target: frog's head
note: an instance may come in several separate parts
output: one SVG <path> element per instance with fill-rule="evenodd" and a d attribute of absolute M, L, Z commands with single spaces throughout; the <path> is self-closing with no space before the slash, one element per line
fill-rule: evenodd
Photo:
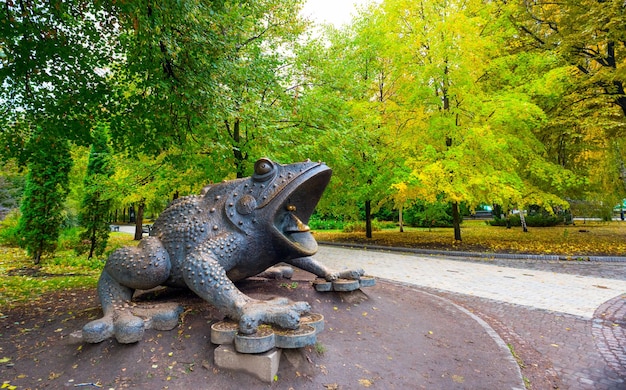
<path fill-rule="evenodd" d="M 241 182 L 235 191 L 229 195 L 226 204 L 226 212 L 229 219 L 247 234 L 258 234 L 271 232 L 272 242 L 299 256 L 311 256 L 317 251 L 317 244 L 308 227 L 309 219 L 329 182 L 332 170 L 323 163 L 308 161 L 286 165 L 281 165 L 263 157 L 255 163 L 253 176 Z"/>

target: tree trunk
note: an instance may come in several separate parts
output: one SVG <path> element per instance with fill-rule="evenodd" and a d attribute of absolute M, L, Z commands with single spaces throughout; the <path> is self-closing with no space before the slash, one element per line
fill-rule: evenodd
<path fill-rule="evenodd" d="M 88 259 L 92 259 L 93 255 L 95 251 L 97 241 L 96 236 L 96 229 L 95 225 L 94 225 L 91 230 L 90 245 L 90 250 L 89 252 Z"/>
<path fill-rule="evenodd" d="M 233 145 L 232 147 L 236 172 L 236 177 L 241 178 L 245 177 L 245 164 L 244 164 L 247 159 L 247 153 L 242 152 L 242 142 L 243 142 L 241 133 L 240 120 L 238 117 L 233 124 L 232 132 L 229 122 L 225 121 L 226 128 L 231 137 L 233 141 Z"/>
<path fill-rule="evenodd" d="M 403 207 L 402 204 L 399 208 L 399 230 L 400 232 L 404 232 L 403 225 Z"/>
<path fill-rule="evenodd" d="M 459 210 L 458 204 L 459 203 L 456 202 L 452 203 L 452 213 L 453 221 L 454 233 L 454 237 L 455 241 L 461 241 L 461 230 L 460 226 L 461 222 L 461 218 Z"/>
<path fill-rule="evenodd" d="M 135 231 L 134 240 L 141 240 L 143 236 L 143 223 L 144 205 L 145 207 L 144 201 L 141 201 L 138 205 L 136 213 L 135 222 Z"/>
<path fill-rule="evenodd" d="M 365 203 L 365 207 L 366 227 L 366 237 L 368 238 L 372 238 L 372 230 L 371 209 L 371 200 L 366 200 Z"/>
<path fill-rule="evenodd" d="M 521 225 L 523 229 L 523 232 L 528 232 L 528 231 L 524 215 L 524 211 L 522 210 L 519 211 L 520 217 Z"/>
<path fill-rule="evenodd" d="M 34 264 L 36 265 L 40 264 L 41 259 L 42 255 L 42 250 L 37 250 L 34 255 L 33 258 Z"/>

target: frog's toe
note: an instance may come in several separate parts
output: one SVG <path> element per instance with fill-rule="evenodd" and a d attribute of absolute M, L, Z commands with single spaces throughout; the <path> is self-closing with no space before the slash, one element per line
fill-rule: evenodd
<path fill-rule="evenodd" d="M 114 328 L 112 318 L 108 317 L 104 317 L 97 320 L 92 321 L 88 323 L 83 327 L 82 332 L 82 336 L 84 341 L 90 343 L 97 343 L 101 342 L 110 337 L 114 335 Z"/>
<path fill-rule="evenodd" d="M 307 302 L 301 301 L 297 301 L 299 302 L 296 302 L 292 305 L 293 309 L 297 311 L 300 314 L 307 313 L 311 311 L 311 307 L 309 303 Z"/>
<path fill-rule="evenodd" d="M 248 314 L 244 314 L 240 319 L 239 324 L 239 332 L 243 334 L 250 334 L 255 333 L 260 323 L 260 318 Z"/>
<path fill-rule="evenodd" d="M 299 326 L 300 314 L 297 310 L 289 310 L 279 313 L 272 313 L 268 319 L 267 323 L 268 322 L 275 324 L 282 328 L 289 329 L 295 329 Z"/>
<path fill-rule="evenodd" d="M 359 280 L 364 274 L 364 270 L 359 268 L 357 269 L 353 269 L 340 271 L 335 273 L 332 275 L 332 279 L 326 279 L 329 281 L 334 281 L 338 279 L 340 279 Z"/>
<path fill-rule="evenodd" d="M 145 327 L 144 320 L 129 313 L 121 313 L 115 321 L 114 324 L 114 335 L 118 342 L 125 344 L 134 343 L 139 341 L 142 339 Z"/>
<path fill-rule="evenodd" d="M 273 307 L 265 313 L 266 315 L 264 322 L 272 323 L 287 329 L 294 329 L 298 327 L 301 315 L 306 312 L 310 312 L 310 305 L 306 302 L 301 301 L 289 305 L 277 306 Z"/>
<path fill-rule="evenodd" d="M 178 305 L 172 306 L 174 307 L 164 309 L 161 311 L 153 315 L 152 320 L 153 324 L 153 328 L 159 330 L 170 330 L 174 328 L 178 323 L 180 315 L 183 311 L 182 306 Z"/>

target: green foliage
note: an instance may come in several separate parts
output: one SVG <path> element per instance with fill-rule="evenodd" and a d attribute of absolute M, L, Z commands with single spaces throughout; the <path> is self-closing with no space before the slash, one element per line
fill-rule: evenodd
<path fill-rule="evenodd" d="M 29 142 L 29 147 L 32 151 L 29 160 L 24 197 L 21 207 L 21 216 L 19 224 L 20 246 L 24 247 L 37 265 L 40 261 L 42 256 L 47 253 L 53 253 L 56 248 L 60 229 L 63 221 L 63 203 L 68 191 L 68 176 L 72 165 L 69 152 L 69 145 L 67 141 L 55 139 L 43 131 L 38 131 Z"/>
<path fill-rule="evenodd" d="M 94 129 L 93 140 L 89 156 L 87 171 L 84 181 L 85 191 L 79 216 L 80 225 L 84 230 L 80 235 L 80 245 L 76 246 L 76 250 L 79 254 L 87 251 L 90 259 L 95 255 L 101 257 L 106 247 L 110 230 L 108 218 L 112 202 L 106 195 L 110 177 L 113 173 L 111 162 L 111 155 L 112 151 L 109 145 L 106 131 L 103 127 L 99 126 Z"/>
<path fill-rule="evenodd" d="M 416 227 L 452 227 L 452 207 L 450 203 L 439 202 L 429 203 L 431 202 L 418 201 L 409 208 L 404 210 L 403 217 L 406 224 Z"/>
<path fill-rule="evenodd" d="M 2 209 L 10 210 L 19 207 L 19 203 L 24 187 L 24 173 L 20 171 L 14 162 L 10 161 L 4 162 L 0 161 L 0 220 L 2 219 L 3 213 Z"/>
<path fill-rule="evenodd" d="M 15 209 L 6 216 L 0 223 L 0 245 L 11 247 L 19 247 L 20 240 L 19 229 L 19 225 L 20 215 L 19 210 Z"/>
<path fill-rule="evenodd" d="M 111 64 L 113 51 L 110 39 L 114 30 L 118 27 L 115 18 L 108 17 L 103 8 L 107 2 L 87 2 L 75 0 L 53 2 L 4 2 L 3 16 L 0 20 L 0 99 L 3 108 L 0 112 L 0 143 L 4 146 L 0 151 L 2 156 L 17 157 L 22 164 L 27 161 L 31 152 L 26 146 L 36 127 L 45 127 L 47 133 L 80 143 L 89 143 L 89 123 L 103 111 L 97 107 L 109 94 L 105 93 L 105 79 L 103 70 Z"/>
<path fill-rule="evenodd" d="M 546 215 L 529 215 L 525 217 L 526 225 L 529 227 L 550 227 L 559 225 L 565 223 L 562 217 Z M 521 219 L 519 215 L 515 214 L 507 218 L 502 219 L 498 217 L 486 222 L 491 226 L 500 226 L 521 227 Z"/>
<path fill-rule="evenodd" d="M 345 233 L 366 232 L 366 221 L 355 221 L 349 222 L 344 224 L 342 231 Z M 384 225 L 376 219 L 372 219 L 371 224 L 372 222 L 372 231 L 381 231 Z"/>
<path fill-rule="evenodd" d="M 330 217 L 323 217 L 318 214 L 314 213 L 311 217 L 308 224 L 311 229 L 316 230 L 342 230 L 344 227 L 344 221 Z"/>
<path fill-rule="evenodd" d="M 80 247 L 86 245 L 81 242 L 81 228 L 77 227 L 70 227 L 68 228 L 64 228 L 60 231 L 57 249 L 60 250 L 75 250 L 79 254 L 85 253 L 85 251 L 77 251 L 76 249 Z"/>
<path fill-rule="evenodd" d="M 562 210 L 555 213 L 551 213 L 547 210 L 537 206 L 531 206 L 525 218 L 526 225 L 530 227 L 549 227 L 566 224 L 571 222 L 571 215 L 569 210 Z M 521 226 L 521 219 L 519 214 L 513 214 L 503 218 L 497 216 L 492 220 L 485 222 L 491 226 L 502 226 L 517 227 Z"/>

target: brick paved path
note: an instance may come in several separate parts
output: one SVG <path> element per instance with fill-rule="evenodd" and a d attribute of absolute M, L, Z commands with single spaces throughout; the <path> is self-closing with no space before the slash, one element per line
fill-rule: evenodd
<path fill-rule="evenodd" d="M 535 350 L 552 365 L 545 368 L 559 378 L 563 388 L 609 390 L 626 389 L 626 264 L 597 262 L 563 262 L 528 260 L 479 260 L 467 258 L 447 259 L 443 258 L 322 246 L 316 258 L 335 268 L 350 267 L 363 267 L 368 274 L 420 287 L 445 297 L 467 308 L 492 325 L 506 342 L 516 346 L 522 344 Z"/>

